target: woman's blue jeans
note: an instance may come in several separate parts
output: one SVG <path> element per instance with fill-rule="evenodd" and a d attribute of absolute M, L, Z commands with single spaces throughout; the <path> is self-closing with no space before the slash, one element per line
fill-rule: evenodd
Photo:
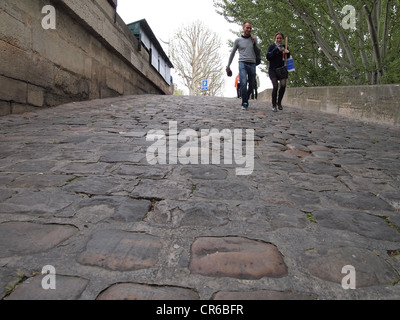
<path fill-rule="evenodd" d="M 239 62 L 239 73 L 241 86 L 242 102 L 242 106 L 245 102 L 246 103 L 248 104 L 248 100 L 250 95 L 253 91 L 256 86 L 256 64 L 243 62 Z"/>

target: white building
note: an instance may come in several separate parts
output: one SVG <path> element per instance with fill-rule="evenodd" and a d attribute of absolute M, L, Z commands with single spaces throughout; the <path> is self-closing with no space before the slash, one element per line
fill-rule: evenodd
<path fill-rule="evenodd" d="M 145 19 L 137 21 L 127 25 L 134 35 L 138 38 L 139 42 L 139 52 L 143 46 L 149 53 L 150 59 L 150 63 L 160 74 L 169 85 L 171 85 L 171 73 L 170 69 L 173 68 L 173 65 L 164 51 L 162 47 Z"/>

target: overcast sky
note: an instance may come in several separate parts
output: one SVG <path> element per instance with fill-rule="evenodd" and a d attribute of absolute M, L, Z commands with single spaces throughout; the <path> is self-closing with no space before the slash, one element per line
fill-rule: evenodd
<path fill-rule="evenodd" d="M 240 31 L 240 27 L 235 24 L 231 24 L 226 21 L 223 16 L 219 15 L 213 5 L 213 0 L 144 0 L 140 1 L 134 0 L 118 0 L 117 12 L 126 24 L 139 20 L 145 19 L 168 55 L 168 46 L 163 42 L 169 42 L 176 31 L 180 29 L 182 25 L 187 25 L 196 20 L 203 21 L 208 28 L 219 35 L 222 41 L 223 47 L 221 52 L 223 56 L 223 65 L 226 66 L 228 62 L 230 51 L 228 44 L 228 40 L 234 40 L 236 37 L 230 30 Z M 225 84 L 224 97 L 234 97 L 236 93 L 234 85 L 234 77 L 238 72 L 237 53 L 231 68 L 234 74 L 231 78 L 225 77 Z M 270 86 L 270 81 L 265 73 L 258 72 L 260 79 L 260 84 L 259 92 Z M 185 89 L 180 83 L 174 69 L 172 69 L 171 74 L 178 85 L 180 89 Z"/>

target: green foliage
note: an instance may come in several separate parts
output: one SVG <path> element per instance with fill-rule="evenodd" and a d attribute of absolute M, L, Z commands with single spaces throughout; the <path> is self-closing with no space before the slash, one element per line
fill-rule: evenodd
<path fill-rule="evenodd" d="M 400 39 L 400 28 L 396 27 L 400 21 L 398 11 L 400 7 L 400 0 L 365 0 L 361 1 L 329 0 L 317 0 L 311 1 L 295 0 L 214 0 L 214 4 L 220 14 L 224 16 L 227 21 L 240 25 L 247 20 L 253 23 L 253 32 L 258 38 L 263 54 L 263 61 L 268 65 L 265 55 L 269 45 L 273 43 L 274 34 L 279 31 L 289 38 L 289 47 L 295 62 L 296 72 L 290 74 L 290 86 L 317 86 L 340 85 L 371 84 L 398 83 L 400 79 L 399 69 L 400 63 L 399 53 Z M 355 29 L 344 28 L 341 22 L 346 21 L 347 12 L 341 12 L 345 5 L 351 5 L 355 8 L 356 20 L 356 25 Z"/>

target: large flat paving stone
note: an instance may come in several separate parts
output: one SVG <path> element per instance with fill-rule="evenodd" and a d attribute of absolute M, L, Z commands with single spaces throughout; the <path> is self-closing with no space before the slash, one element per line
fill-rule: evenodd
<path fill-rule="evenodd" d="M 45 160 L 28 160 L 30 161 L 26 161 L 16 162 L 5 168 L 1 171 L 12 172 L 28 173 L 37 172 L 44 173 L 49 171 L 54 167 L 56 163 L 55 161 Z"/>
<path fill-rule="evenodd" d="M 56 189 L 50 188 L 50 189 L 38 191 L 27 190 L 25 189 L 11 197 L 2 203 L 0 210 L 0 213 L 22 213 L 35 214 L 54 215 L 58 215 L 60 211 L 80 199 L 79 196 L 64 192 L 60 192 Z"/>
<path fill-rule="evenodd" d="M 73 179 L 73 177 L 66 175 L 49 174 L 45 173 L 40 173 L 38 174 L 26 174 L 18 177 L 11 183 L 7 184 L 8 187 L 15 188 L 19 188 L 34 189 L 39 190 L 44 188 L 57 187 L 66 184 L 69 180 Z"/>
<path fill-rule="evenodd" d="M 227 170 L 213 167 L 209 165 L 205 165 L 207 166 L 198 167 L 200 166 L 194 166 L 190 167 L 190 166 L 185 167 L 180 171 L 184 174 L 188 174 L 190 176 L 194 179 L 211 180 L 222 180 L 226 179 L 228 174 Z"/>
<path fill-rule="evenodd" d="M 134 222 L 142 220 L 145 215 L 147 214 L 151 207 L 151 201 L 145 200 L 133 199 L 129 197 L 109 196 L 94 196 L 91 198 L 85 199 L 81 201 L 76 205 L 70 207 L 68 211 L 66 210 L 66 214 L 77 215 L 85 221 L 100 221 L 107 218 L 117 221 L 130 222 Z"/>
<path fill-rule="evenodd" d="M 354 247 L 330 248 L 316 248 L 312 250 L 307 250 L 301 259 L 303 267 L 312 275 L 318 278 L 328 281 L 337 283 L 341 285 L 343 279 L 347 274 L 342 272 L 342 268 L 346 266 L 353 266 L 356 274 L 356 288 L 383 285 L 391 285 L 400 280 L 400 277 L 391 266 L 375 253 L 366 249 Z"/>
<path fill-rule="evenodd" d="M 263 277 L 284 277 L 287 273 L 287 268 L 284 262 L 281 254 L 275 246 L 271 244 L 239 237 L 203 237 L 198 239 L 192 244 L 191 251 L 191 258 L 189 268 L 191 273 L 217 277 L 230 277 L 242 279 L 259 279 Z"/>
<path fill-rule="evenodd" d="M 44 224 L 40 224 L 28 222 L 7 222 L 0 224 L 0 258 L 9 256 L 33 254 L 46 251 L 52 248 L 74 235 L 78 230 L 74 227 L 68 225 Z"/>
<path fill-rule="evenodd" d="M 194 201 L 186 201 L 164 200 L 157 203 L 154 210 L 148 213 L 146 220 L 154 224 L 160 224 L 174 228 L 181 227 L 189 227 L 202 226 L 215 227 L 225 225 L 229 222 L 229 209 L 226 204 L 218 202 Z"/>
<path fill-rule="evenodd" d="M 193 290 L 185 288 L 168 286 L 159 286 L 149 285 L 130 283 L 119 283 L 111 286 L 101 293 L 97 298 L 97 300 L 199 300 L 199 294 Z"/>
<path fill-rule="evenodd" d="M 239 209 L 241 220 L 254 227 L 262 225 L 262 227 L 265 231 L 270 230 L 275 230 L 281 228 L 305 228 L 308 224 L 305 214 L 295 207 L 282 204 L 283 205 L 269 204 L 263 201 L 248 201 L 238 205 Z"/>
<path fill-rule="evenodd" d="M 120 180 L 114 177 L 106 176 L 92 176 L 88 177 L 81 177 L 76 179 L 63 188 L 69 192 L 81 193 L 85 194 L 94 195 L 109 195 L 113 193 L 113 192 L 117 192 L 123 190 L 123 181 Z"/>
<path fill-rule="evenodd" d="M 145 154 L 136 153 L 132 152 L 123 152 L 119 151 L 117 152 L 110 152 L 106 153 L 100 157 L 100 161 L 102 162 L 113 163 L 118 162 L 139 163 L 144 157 L 145 159 Z"/>
<path fill-rule="evenodd" d="M 383 200 L 376 196 L 370 193 L 364 192 L 336 192 L 332 193 L 328 192 L 326 194 L 329 199 L 334 202 L 338 205 L 345 208 L 360 210 L 369 210 L 370 212 L 389 211 L 393 210 L 392 206 Z"/>
<path fill-rule="evenodd" d="M 15 288 L 11 294 L 5 300 L 75 300 L 79 299 L 81 295 L 86 288 L 89 282 L 88 280 L 79 277 L 59 275 L 55 274 L 54 277 L 55 285 L 55 289 L 44 289 L 42 286 L 42 280 L 47 275 L 39 275 L 29 278 Z"/>
<path fill-rule="evenodd" d="M 116 174 L 126 176 L 148 179 L 158 180 L 162 179 L 167 176 L 171 169 L 169 166 L 158 167 L 149 165 L 144 165 L 142 166 L 130 164 L 122 164 L 116 172 Z"/>
<path fill-rule="evenodd" d="M 155 199 L 169 199 L 184 200 L 189 198 L 192 190 L 192 185 L 187 182 L 167 180 L 160 180 L 142 179 L 139 185 L 135 187 L 130 196 L 134 198 Z"/>
<path fill-rule="evenodd" d="M 98 266 L 106 269 L 122 271 L 143 269 L 152 267 L 157 263 L 162 244 L 159 238 L 148 234 L 128 232 L 117 230 L 103 230 L 93 234 L 86 246 L 86 250 L 78 256 L 77 260 L 80 264 L 92 266 Z"/>
<path fill-rule="evenodd" d="M 201 198 L 217 200 L 248 200 L 254 198 L 254 192 L 247 185 L 235 182 L 225 181 L 207 181 L 196 184 L 193 194 L 195 196 Z"/>
<path fill-rule="evenodd" d="M 358 234 L 365 237 L 379 240 L 383 240 L 399 242 L 400 240 L 400 232 L 394 228 L 382 217 L 375 216 L 364 211 L 354 210 L 332 209 L 325 210 L 317 210 L 312 213 L 318 224 L 329 229 L 344 230 L 357 233 Z"/>

